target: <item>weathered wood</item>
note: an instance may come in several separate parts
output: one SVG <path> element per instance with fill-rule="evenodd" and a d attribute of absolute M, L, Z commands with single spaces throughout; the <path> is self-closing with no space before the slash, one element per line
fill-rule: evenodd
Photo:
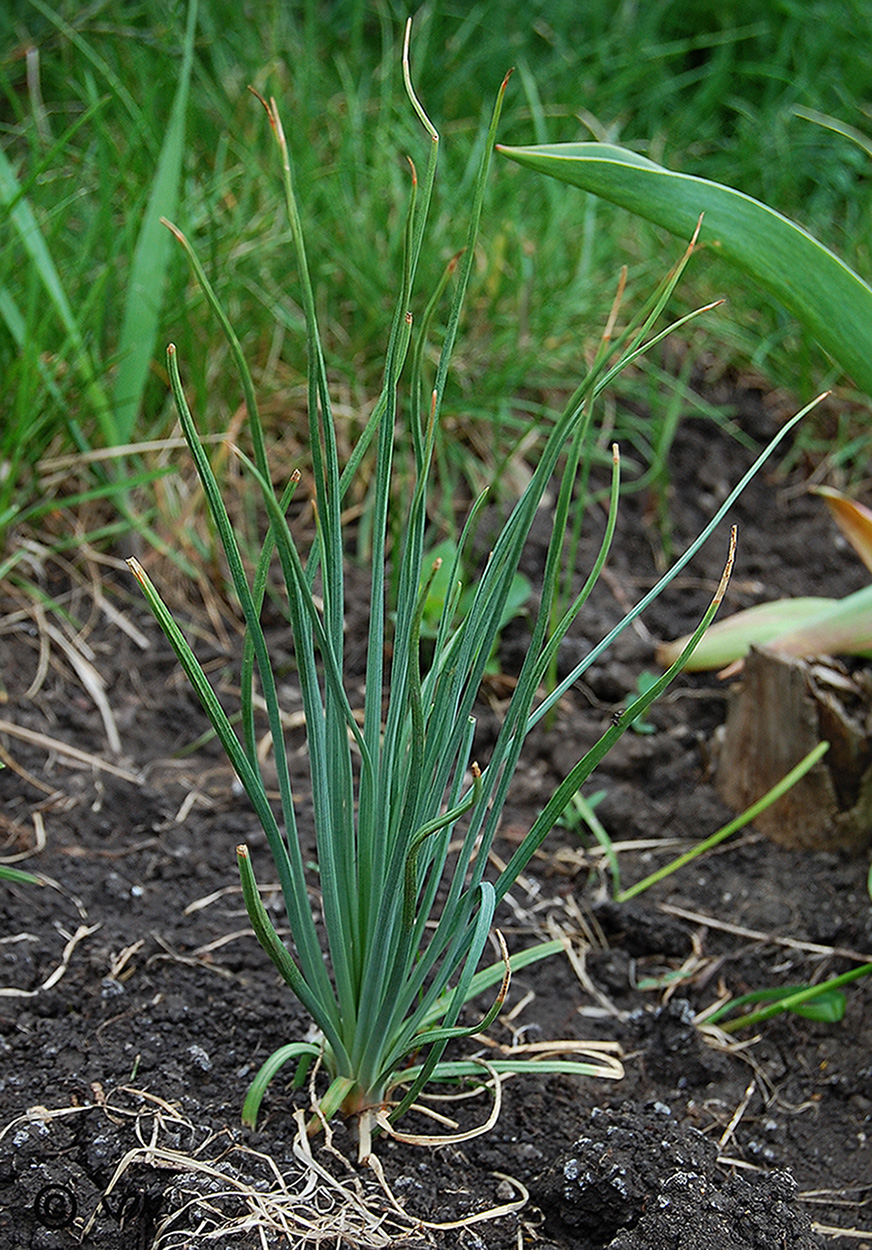
<path fill-rule="evenodd" d="M 858 855 L 872 844 L 872 744 L 869 737 L 872 691 L 863 680 L 851 677 L 840 665 L 830 661 L 805 661 L 762 649 L 752 651 L 745 663 L 741 682 L 730 692 L 727 719 L 718 755 L 715 780 L 718 791 L 728 805 L 740 811 L 758 800 L 821 740 L 830 742 L 830 751 L 791 790 L 757 818 L 754 826 L 782 846 L 799 849 L 839 848 Z"/>

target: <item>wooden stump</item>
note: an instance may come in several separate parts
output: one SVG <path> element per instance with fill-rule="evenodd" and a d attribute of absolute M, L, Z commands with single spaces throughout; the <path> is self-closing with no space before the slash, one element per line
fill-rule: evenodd
<path fill-rule="evenodd" d="M 806 661 L 767 650 L 753 650 L 746 660 L 741 681 L 730 693 L 727 719 L 717 761 L 715 781 L 720 796 L 739 812 L 758 800 L 821 740 L 830 742 L 829 752 L 785 795 L 758 817 L 754 826 L 781 846 L 798 849 L 843 849 L 857 855 L 872 845 L 872 744 L 869 733 L 872 716 L 872 682 L 867 672 L 852 677 L 840 664 L 829 660 Z"/>

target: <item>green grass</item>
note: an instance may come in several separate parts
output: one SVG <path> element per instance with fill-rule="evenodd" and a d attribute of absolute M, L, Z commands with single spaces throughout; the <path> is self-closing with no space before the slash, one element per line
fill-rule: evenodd
<path fill-rule="evenodd" d="M 155 195 L 181 157 L 178 203 L 170 213 L 193 241 L 250 359 L 265 419 L 272 427 L 300 421 L 306 345 L 302 313 L 292 294 L 290 248 L 258 104 L 245 87 L 275 95 L 292 124 L 301 206 L 315 263 L 313 277 L 331 386 L 349 413 L 343 435 L 353 442 L 379 390 L 380 332 L 395 294 L 408 172 L 396 153 L 416 150 L 417 135 L 404 110 L 400 72 L 401 5 L 199 2 L 187 109 L 183 109 L 187 4 L 139 0 L 123 5 L 15 0 L 0 13 L 0 408 L 0 536 L 41 493 L 35 467 L 47 448 L 86 447 L 167 434 L 173 423 L 162 350 L 171 337 L 192 369 L 192 395 L 204 432 L 224 429 L 239 404 L 223 339 L 176 246 L 161 254 Z M 863 275 L 868 275 L 872 196 L 868 154 L 854 141 L 796 114 L 813 109 L 867 132 L 872 70 L 872 14 L 865 5 L 823 0 L 707 6 L 556 2 L 545 6 L 426 3 L 416 18 L 413 67 L 421 96 L 447 136 L 444 183 L 470 189 L 484 109 L 507 67 L 515 65 L 499 139 L 513 145 L 608 136 L 674 168 L 738 187 L 805 225 Z M 632 290 L 648 290 L 672 252 L 664 234 L 611 207 L 539 182 L 501 162 L 493 201 L 483 224 L 438 459 L 448 499 L 463 478 L 472 491 L 502 468 L 481 423 L 493 421 L 504 457 L 537 422 L 553 420 L 566 375 L 573 374 L 607 310 L 621 264 L 630 263 Z M 761 368 L 804 400 L 833 374 L 826 360 L 791 319 L 705 253 L 692 261 L 675 313 L 728 293 L 728 307 L 706 318 L 707 344 L 724 363 Z M 654 457 L 655 486 L 675 427 L 674 401 L 644 434 L 630 423 L 615 430 L 641 475 Z M 437 189 L 431 255 L 422 260 L 421 291 L 432 291 L 464 239 Z M 622 384 L 647 400 L 668 360 L 656 359 Z M 862 468 L 868 453 L 862 438 L 850 454 Z M 114 469 L 95 485 L 110 495 Z"/>

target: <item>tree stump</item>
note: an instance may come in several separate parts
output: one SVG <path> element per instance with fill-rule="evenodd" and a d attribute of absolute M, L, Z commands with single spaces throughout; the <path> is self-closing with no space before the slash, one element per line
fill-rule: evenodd
<path fill-rule="evenodd" d="M 742 679 L 729 694 L 727 718 L 717 760 L 715 784 L 724 801 L 739 812 L 758 800 L 822 740 L 831 743 L 828 753 L 789 791 L 754 820 L 755 827 L 781 846 L 797 849 L 842 849 L 857 855 L 872 846 L 872 675 L 864 669 L 854 676 L 834 660 L 822 659 L 807 661 L 762 648 L 752 650 L 745 662 Z"/>

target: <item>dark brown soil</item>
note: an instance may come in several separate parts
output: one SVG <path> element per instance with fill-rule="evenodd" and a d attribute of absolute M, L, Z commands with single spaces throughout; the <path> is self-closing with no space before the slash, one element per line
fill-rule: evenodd
<path fill-rule="evenodd" d="M 10 766 L 0 776 L 7 856 L 31 846 L 43 827 L 46 844 L 25 865 L 55 881 L 55 889 L 0 884 L 0 888 L 0 1247 L 187 1247 L 221 1227 L 211 1246 L 327 1245 L 563 1250 L 802 1248 L 825 1245 L 831 1228 L 872 1230 L 872 983 L 850 985 L 845 1019 L 829 1025 L 786 1014 L 727 1044 L 693 1019 L 725 993 L 817 980 L 848 969 L 872 952 L 872 924 L 865 863 L 826 852 L 789 854 L 747 831 L 630 903 L 613 904 L 603 858 L 581 833 L 556 829 L 500 914 L 500 925 L 516 946 L 558 927 L 574 939 L 575 965 L 559 957 L 517 976 L 495 1041 L 577 1038 L 620 1041 L 627 1076 L 620 1083 L 553 1077 L 508 1081 L 500 1120 L 487 1135 L 436 1149 L 381 1140 L 377 1152 L 401 1212 L 392 1208 L 372 1172 L 355 1169 L 316 1142 L 315 1161 L 335 1178 L 333 1186 L 295 1153 L 295 1109 L 309 1105 L 280 1078 L 269 1089 L 257 1134 L 237 1127 L 247 1081 L 273 1048 L 306 1034 L 308 1023 L 251 935 L 234 874 L 234 846 L 248 841 L 262 882 L 270 880 L 265 840 L 215 744 L 185 755 L 206 720 L 122 568 L 103 567 L 103 595 L 142 635 L 142 647 L 90 595 L 49 567 L 44 590 L 64 601 L 76 626 L 56 625 L 99 670 L 121 737 L 122 755 L 112 756 L 98 710 L 57 639 L 44 634 L 34 613 L 7 610 L 0 635 L 6 700 L 0 741 Z M 620 855 L 624 885 L 638 879 L 728 819 L 708 780 L 713 735 L 724 714 L 725 691 L 714 678 L 687 678 L 649 715 L 656 733 L 627 733 L 587 788 L 605 792 L 596 810 L 614 840 L 655 843 Z M 652 639 L 684 633 L 709 598 L 726 552 L 725 530 L 654 606 L 565 701 L 555 727 L 533 735 L 504 823 L 505 852 L 552 788 L 626 701 L 653 655 Z M 820 501 L 767 474 L 757 479 L 736 508 L 740 547 L 730 606 L 796 593 L 841 594 L 863 585 L 867 574 L 840 540 Z M 747 465 L 750 454 L 712 425 L 689 422 L 673 457 L 672 518 L 676 550 L 682 549 Z M 628 498 L 610 566 L 567 647 L 567 663 L 600 638 L 654 578 L 658 541 L 646 528 L 643 499 Z M 276 1207 L 277 1175 L 285 1176 L 290 1233 L 262 1234 L 244 1220 L 258 1193 Z M 199 653 L 232 703 L 232 652 L 200 621 Z M 531 1195 L 521 1212 L 439 1231 L 416 1223 L 446 1224 L 519 1198 L 518 1181 Z M 743 427 L 762 437 L 769 421 L 757 395 L 738 396 Z M 439 1105 L 466 1127 L 487 1118 L 489 1098 Z M 501 664 L 511 675 L 524 640 L 520 621 L 507 630 Z M 480 717 L 482 755 L 500 706 L 497 688 Z M 527 561 L 532 577 L 541 566 L 542 536 L 534 535 Z M 339 1124 L 332 1146 L 353 1158 L 350 1132 Z M 872 1247 L 870 1231 L 836 1244 Z M 71 758 L 48 739 L 94 756 Z M 303 736 L 291 731 L 303 776 Z"/>

